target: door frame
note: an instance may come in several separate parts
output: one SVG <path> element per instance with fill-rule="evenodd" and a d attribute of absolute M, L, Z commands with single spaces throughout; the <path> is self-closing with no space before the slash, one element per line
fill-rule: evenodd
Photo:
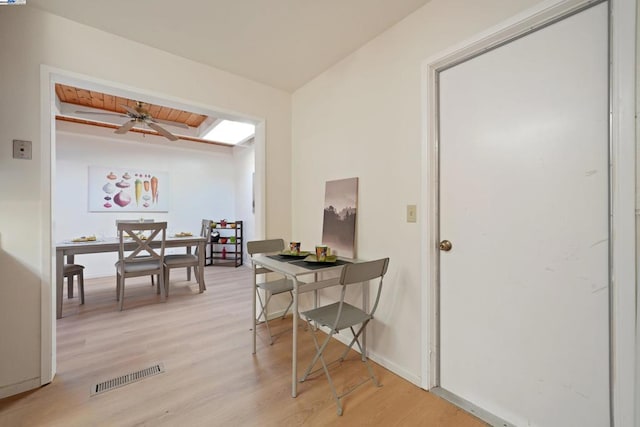
<path fill-rule="evenodd" d="M 640 342 L 636 332 L 636 230 L 635 221 L 636 195 L 635 110 L 636 5 L 634 0 L 609 0 L 609 46 L 610 181 L 609 185 L 610 227 L 610 285 L 609 289 L 610 347 L 610 410 L 612 426 L 635 425 L 636 380 L 636 349 L 636 341 Z M 421 264 L 422 292 L 421 329 L 422 348 L 421 387 L 437 392 L 439 386 L 439 238 L 439 142 L 438 119 L 438 80 L 440 72 L 457 64 L 601 2 L 605 0 L 548 0 L 424 61 L 421 68 L 422 87 L 421 202 L 423 207 L 421 218 L 421 254 L 425 262 Z M 460 406 L 465 407 L 465 402 L 456 401 Z"/>
<path fill-rule="evenodd" d="M 172 96 L 155 91 L 129 86 L 123 83 L 103 79 L 43 64 L 40 67 L 40 108 L 42 149 L 41 154 L 41 185 L 42 205 L 41 226 L 43 238 L 41 250 L 42 254 L 41 303 L 40 371 L 39 384 L 44 385 L 50 383 L 57 372 L 56 329 L 56 297 L 55 280 L 56 276 L 55 223 L 55 206 L 56 140 L 56 123 L 54 106 L 56 98 L 55 89 L 56 83 L 93 88 L 133 98 L 142 96 L 146 99 L 157 99 L 167 105 L 182 109 L 188 109 L 205 114 L 213 114 L 224 118 L 249 121 L 255 124 L 254 172 L 255 176 L 254 194 L 255 200 L 255 237 L 263 237 L 266 231 L 266 131 L 265 118 Z"/>

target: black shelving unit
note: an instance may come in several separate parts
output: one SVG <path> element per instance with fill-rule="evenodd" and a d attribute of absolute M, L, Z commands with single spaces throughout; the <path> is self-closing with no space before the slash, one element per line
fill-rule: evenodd
<path fill-rule="evenodd" d="M 227 223 L 223 226 L 221 222 L 211 223 L 212 236 L 209 244 L 209 250 L 207 254 L 206 261 L 206 266 L 219 266 L 238 267 L 243 265 L 243 221 L 232 221 Z M 219 233 L 218 237 L 213 237 L 214 231 Z"/>

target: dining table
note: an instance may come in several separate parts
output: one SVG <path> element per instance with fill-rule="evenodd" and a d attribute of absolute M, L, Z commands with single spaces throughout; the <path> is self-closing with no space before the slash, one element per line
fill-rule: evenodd
<path fill-rule="evenodd" d="M 303 257 L 297 258 L 276 254 L 261 254 L 252 257 L 252 263 L 256 266 L 260 266 L 283 275 L 293 281 L 293 302 L 292 306 L 293 315 L 292 349 L 291 396 L 296 398 L 298 381 L 297 358 L 299 314 L 299 295 L 307 292 L 314 292 L 313 306 L 318 307 L 318 290 L 331 287 L 338 286 L 340 273 L 345 264 L 363 262 L 362 260 L 337 257 L 336 262 L 322 263 L 305 261 Z M 368 287 L 363 284 L 362 289 L 362 307 L 365 308 L 368 303 Z M 366 353 L 366 336 L 363 332 L 362 339 L 362 348 L 363 358 Z M 256 293 L 253 291 L 254 307 L 255 303 Z M 306 282 L 307 277 L 312 279 Z"/>
<path fill-rule="evenodd" d="M 115 237 L 107 237 L 94 240 L 73 241 L 71 240 L 60 242 L 56 244 L 56 318 L 60 319 L 62 314 L 64 271 L 65 257 L 68 265 L 74 263 L 74 256 L 81 254 L 89 254 L 113 252 L 119 252 L 119 239 Z M 205 248 L 206 238 L 201 236 L 170 236 L 165 239 L 165 248 L 174 248 L 185 247 L 188 254 L 192 253 L 192 247 L 197 246 L 198 261 L 199 265 L 198 270 L 198 282 L 202 291 L 205 288 L 204 283 L 204 272 Z M 134 250 L 138 245 L 134 242 L 125 242 L 124 250 L 129 251 Z M 162 241 L 158 240 L 151 243 L 151 247 L 160 247 Z M 190 268 L 187 271 L 187 279 L 190 280 Z"/>

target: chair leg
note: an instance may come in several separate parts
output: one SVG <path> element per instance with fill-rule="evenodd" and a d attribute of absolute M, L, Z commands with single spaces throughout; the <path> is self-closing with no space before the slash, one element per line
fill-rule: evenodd
<path fill-rule="evenodd" d="M 165 296 L 168 296 L 169 290 L 169 274 L 170 270 L 169 268 L 165 268 L 164 275 L 165 292 Z M 158 289 L 158 294 L 159 292 L 159 287 Z"/>
<path fill-rule="evenodd" d="M 84 290 L 84 285 L 83 272 L 81 271 L 78 276 L 78 290 L 80 294 L 80 304 L 84 304 L 85 303 Z"/>
<path fill-rule="evenodd" d="M 351 341 L 343 353 L 340 358 L 340 361 L 343 361 L 351 348 L 352 348 L 353 344 L 356 343 L 364 359 L 365 355 L 363 350 L 359 343 L 358 339 L 360 335 L 364 330 L 365 326 L 367 325 L 369 321 L 367 319 L 362 325 L 357 334 L 353 329 L 353 327 L 350 328 L 353 335 L 353 337 Z"/>
<path fill-rule="evenodd" d="M 253 353 L 251 354 L 256 354 L 256 331 L 257 327 L 256 308 L 256 297 L 258 290 L 256 286 L 255 273 L 254 276 L 253 292 L 252 305 L 252 310 L 253 332 Z"/>
<path fill-rule="evenodd" d="M 353 335 L 355 336 L 353 340 L 358 346 L 362 356 L 362 360 L 365 364 L 369 373 L 369 375 L 373 382 L 377 387 L 381 387 L 381 385 L 376 377 L 370 364 L 368 358 L 365 353 L 365 352 L 359 342 L 358 338 L 361 334 L 369 321 L 367 319 L 363 324 L 359 330 L 356 334 L 352 327 L 350 328 Z"/>
<path fill-rule="evenodd" d="M 119 272 L 117 272 L 116 279 L 116 301 L 119 301 L 120 299 L 120 276 Z"/>
<path fill-rule="evenodd" d="M 321 356 L 322 353 L 328 344 L 333 334 L 333 330 L 328 334 L 321 348 L 318 342 L 316 335 L 312 327 L 308 318 L 307 321 L 308 325 L 311 330 L 313 340 L 317 351 L 315 355 L 310 364 L 309 364 L 302 377 L 299 381 L 304 382 L 310 374 L 313 368 Z"/>
<path fill-rule="evenodd" d="M 288 312 L 291 307 L 293 303 L 293 296 L 292 291 L 289 291 L 289 293 L 291 297 L 289 304 L 286 309 L 282 317 L 282 319 L 284 319 L 288 313 Z"/>
<path fill-rule="evenodd" d="M 155 281 L 154 280 L 155 276 L 153 275 L 151 275 L 151 286 L 154 286 L 155 285 Z"/>
<path fill-rule="evenodd" d="M 69 299 L 73 298 L 74 292 L 74 275 L 70 274 L 72 275 L 67 276 L 68 298 Z"/>
<path fill-rule="evenodd" d="M 342 404 L 338 396 L 327 366 L 323 353 L 331 339 L 333 335 L 333 331 L 330 331 L 322 345 L 320 346 L 315 333 L 309 323 L 309 328 L 311 330 L 312 336 L 316 350 L 316 354 L 300 380 L 300 382 L 304 382 L 310 373 L 317 361 L 320 360 L 323 369 L 328 381 L 334 399 L 337 405 L 337 414 L 341 416 L 343 412 Z M 307 324 L 309 321 L 307 318 Z"/>
<path fill-rule="evenodd" d="M 258 314 L 256 318 L 259 323 L 260 321 L 260 319 L 264 314 L 265 322 L 267 318 L 266 313 L 266 309 L 265 311 L 266 306 L 267 305 L 262 302 L 262 298 L 260 295 L 258 290 L 256 290 L 258 300 L 260 303 L 261 308 L 261 312 Z M 268 300 L 267 298 L 267 302 L 268 304 Z"/>
<path fill-rule="evenodd" d="M 204 283 L 203 276 L 201 278 L 201 273 L 199 268 L 196 266 L 194 266 L 193 269 L 194 274 L 196 278 L 196 280 L 199 286 L 199 292 L 202 293 L 206 290 L 206 284 Z"/>
<path fill-rule="evenodd" d="M 121 311 L 123 310 L 124 294 L 124 284 L 125 280 L 124 279 L 124 275 L 119 275 L 118 277 L 119 299 L 119 310 Z"/>
<path fill-rule="evenodd" d="M 260 317 L 264 315 L 264 323 L 266 324 L 268 335 L 269 333 L 270 341 L 270 345 L 273 345 L 274 341 L 270 329 L 267 316 L 267 310 L 268 304 L 271 298 L 271 294 L 266 293 L 268 294 L 267 295 L 266 299 L 263 305 L 262 300 L 258 292 L 257 296 L 260 302 L 261 307 L 261 311 L 259 315 L 257 316 L 257 320 L 261 318 Z"/>
<path fill-rule="evenodd" d="M 160 289 L 161 299 L 162 301 L 166 301 L 167 294 L 168 290 L 168 283 L 169 271 L 167 268 L 166 273 L 163 270 L 162 274 L 158 274 L 158 279 L 159 281 L 158 286 Z M 167 279 L 165 282 L 165 276 L 166 275 Z"/>

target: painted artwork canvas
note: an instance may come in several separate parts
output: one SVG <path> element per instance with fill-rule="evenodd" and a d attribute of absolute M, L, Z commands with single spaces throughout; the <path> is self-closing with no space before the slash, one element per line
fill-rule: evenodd
<path fill-rule="evenodd" d="M 89 166 L 89 211 L 94 212 L 168 212 L 169 203 L 168 198 L 169 190 L 169 174 L 165 172 L 152 171 L 134 168 L 124 169 Z"/>
<path fill-rule="evenodd" d="M 356 251 L 355 246 L 358 182 L 358 178 L 349 178 L 340 180 L 330 181 L 326 182 L 323 226 L 322 243 L 326 245 L 331 249 L 331 253 L 342 257 L 351 258 L 355 258 Z"/>

